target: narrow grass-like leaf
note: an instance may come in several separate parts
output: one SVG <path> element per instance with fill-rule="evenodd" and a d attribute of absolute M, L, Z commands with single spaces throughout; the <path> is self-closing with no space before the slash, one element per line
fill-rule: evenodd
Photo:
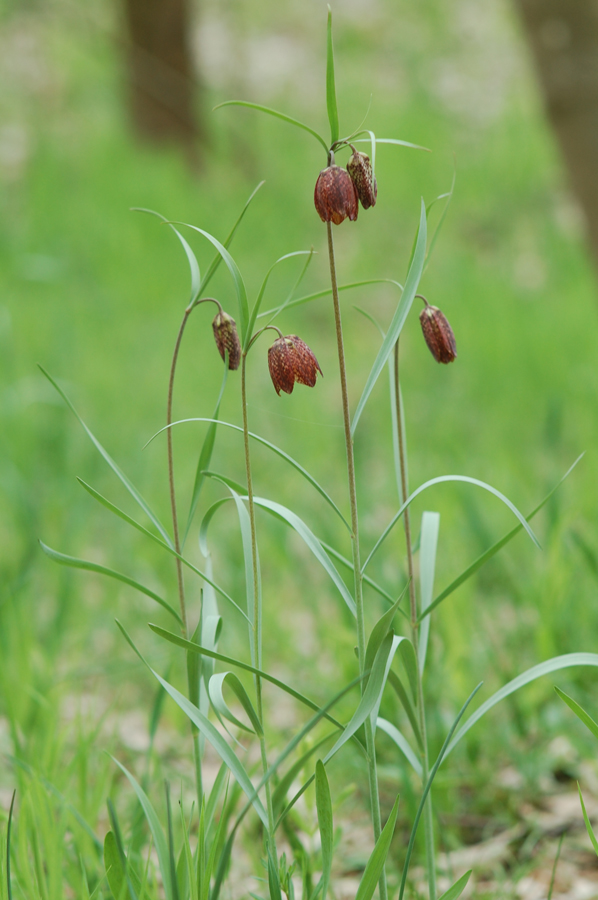
<path fill-rule="evenodd" d="M 330 732 L 310 746 L 299 758 L 295 759 L 293 763 L 280 779 L 277 784 L 272 796 L 272 801 L 275 817 L 279 814 L 286 799 L 286 795 L 297 778 L 313 754 L 319 750 L 319 748 L 329 741 L 335 736 L 335 732 Z"/>
<path fill-rule="evenodd" d="M 110 756 L 125 775 L 133 788 L 141 805 L 150 829 L 157 855 L 165 893 L 167 900 L 174 900 L 170 880 L 170 869 L 168 845 L 158 817 L 147 795 L 131 773 L 115 757 Z"/>
<path fill-rule="evenodd" d="M 220 407 L 228 377 L 228 365 L 223 365 L 223 378 L 219 395 L 216 404 L 213 415 L 203 442 L 198 461 L 189 512 L 181 546 L 184 546 L 197 506 L 200 494 L 205 478 L 204 473 L 209 467 L 214 447 L 218 425 Z"/>
<path fill-rule="evenodd" d="M 170 790 L 168 781 L 165 781 L 164 788 L 165 786 L 167 821 L 168 849 L 169 857 L 169 870 L 171 890 L 173 900 L 180 900 L 179 893 L 179 882 L 177 876 L 177 867 L 175 861 L 174 840 L 172 822 L 172 814 L 170 798 Z"/>
<path fill-rule="evenodd" d="M 330 145 L 334 145 L 339 137 L 339 124 L 335 84 L 334 58 L 332 36 L 332 14 L 330 6 L 328 6 L 327 35 L 327 54 L 326 77 L 326 92 L 327 110 L 331 133 Z"/>
<path fill-rule="evenodd" d="M 569 707 L 590 731 L 598 739 L 598 723 L 572 698 L 555 685 L 555 690 L 557 694 Z"/>
<path fill-rule="evenodd" d="M 250 648 L 252 664 L 261 668 L 261 658 L 255 656 L 255 646 L 257 642 L 258 652 L 262 646 L 261 633 L 261 579 L 259 558 L 257 546 L 255 548 L 256 559 L 254 560 L 254 550 L 252 538 L 252 529 L 250 517 L 247 509 L 239 495 L 233 488 L 229 488 L 237 510 L 242 541 L 242 546 L 245 569 L 247 611 L 250 623 Z M 252 639 L 252 632 L 257 633 L 257 638 L 255 643 Z"/>
<path fill-rule="evenodd" d="M 187 567 L 200 577 L 225 599 L 248 621 L 247 615 L 225 590 L 218 585 L 205 573 L 190 562 L 184 557 L 176 552 L 172 546 L 164 542 L 154 534 L 144 527 L 85 482 L 82 479 L 78 478 L 79 483 L 99 502 L 109 510 L 155 542 L 169 553 L 177 558 Z"/>
<path fill-rule="evenodd" d="M 191 851 L 188 829 L 182 805 L 179 805 L 179 815 L 183 837 L 182 853 L 184 853 L 184 859 L 186 868 L 189 900 L 199 900 L 199 894 L 195 868 Z M 200 835 L 198 839 L 197 852 L 199 854 L 202 841 L 201 833 L 204 826 L 204 809 L 202 808 L 200 815 L 199 829 Z"/>
<path fill-rule="evenodd" d="M 322 870 L 321 883 L 321 899 L 325 900 L 330 880 L 333 856 L 333 842 L 334 836 L 332 804 L 329 784 L 324 765 L 321 760 L 317 760 L 315 770 L 315 787 L 317 815 L 321 841 Z"/>
<path fill-rule="evenodd" d="M 172 540 L 164 527 L 135 487 L 117 465 L 100 443 L 82 419 L 69 399 L 59 386 L 46 371 L 41 365 L 39 367 L 41 371 L 54 387 L 74 414 L 96 448 L 127 490 L 143 510 L 154 525 L 165 541 L 171 548 L 174 546 Z"/>
<path fill-rule="evenodd" d="M 371 900 L 384 868 L 391 841 L 393 836 L 398 813 L 399 797 L 397 796 L 389 817 L 379 837 L 367 863 L 354 900 Z"/>
<path fill-rule="evenodd" d="M 376 138 L 375 139 L 376 144 L 391 144 L 424 151 L 427 152 L 432 152 L 429 148 L 410 142 L 398 139 Z M 352 141 L 352 143 L 363 143 L 370 142 L 370 139 L 357 139 Z"/>
<path fill-rule="evenodd" d="M 302 269 L 289 292 L 288 293 L 286 298 L 279 308 L 277 313 L 273 314 L 266 324 L 266 325 L 270 325 L 275 318 L 287 308 L 291 303 L 296 290 L 303 279 L 315 252 L 313 248 L 312 248 L 306 261 Z"/>
<path fill-rule="evenodd" d="M 331 294 L 333 289 L 327 288 L 295 299 L 285 303 L 278 307 L 273 308 L 259 314 L 258 318 L 269 316 L 275 316 L 284 309 L 301 305 L 322 298 Z M 339 292 L 360 287 L 379 284 L 392 284 L 399 288 L 403 292 L 403 286 L 398 282 L 393 279 L 385 279 L 372 279 L 338 286 Z"/>
<path fill-rule="evenodd" d="M 459 878 L 438 900 L 458 900 L 466 886 L 472 873 L 472 870 L 468 870 L 464 875 Z"/>
<path fill-rule="evenodd" d="M 132 869 L 125 871 L 115 836 L 113 831 L 107 831 L 104 842 L 104 864 L 106 872 L 106 877 L 111 891 L 115 898 L 136 896 L 141 886 L 141 882 Z M 132 896 L 128 889 L 127 880 L 127 874 L 131 880 L 135 890 Z"/>
<path fill-rule="evenodd" d="M 227 237 L 224 243 L 224 247 L 228 249 L 240 224 L 253 200 L 261 188 L 265 183 L 265 181 L 261 181 L 252 192 L 245 204 Z M 205 290 L 208 284 L 222 262 L 222 256 L 218 253 L 211 262 L 206 273 L 202 279 L 198 293 L 198 299 Z"/>
<path fill-rule="evenodd" d="M 149 597 L 165 609 L 182 625 L 181 618 L 174 608 L 166 601 L 154 592 L 147 588 L 128 576 L 106 567 L 99 564 L 66 555 L 54 550 L 45 544 L 40 539 L 39 543 L 44 553 L 51 559 L 61 565 L 102 574 L 126 584 Z"/>
<path fill-rule="evenodd" d="M 446 217 L 452 198 L 454 190 L 456 178 L 456 166 L 453 173 L 453 177 L 450 189 L 447 193 L 439 196 L 427 208 L 428 215 L 434 203 L 442 199 L 446 199 L 445 205 L 430 242 L 426 256 L 424 266 L 424 271 L 426 271 L 439 234 Z"/>
<path fill-rule="evenodd" d="M 596 855 L 598 855 L 598 842 L 595 835 L 588 816 L 583 799 L 580 787 L 578 782 L 578 789 L 582 812 L 587 832 L 589 837 L 592 843 Z"/>
<path fill-rule="evenodd" d="M 378 717 L 377 722 L 377 727 L 387 734 L 401 751 L 419 777 L 421 778 L 422 774 L 422 766 L 411 746 L 407 740 L 397 727 L 382 717 Z"/>
<path fill-rule="evenodd" d="M 273 854 L 273 849 L 270 841 L 269 840 L 267 845 L 268 863 L 268 879 L 270 900 L 282 900 L 281 888 L 279 876 L 278 861 Z"/>
<path fill-rule="evenodd" d="M 490 697 L 465 723 L 459 730 L 451 742 L 447 750 L 447 755 L 478 720 L 499 702 L 522 687 L 543 676 L 565 668 L 580 666 L 587 666 L 598 667 L 598 654 L 588 653 L 572 653 L 551 658 L 531 668 L 506 684 L 506 685 Z"/>
<path fill-rule="evenodd" d="M 425 205 L 422 198 L 421 205 L 420 220 L 417 232 L 414 252 L 405 283 L 405 287 L 400 300 L 389 327 L 385 338 L 368 377 L 366 384 L 351 423 L 351 434 L 354 435 L 360 416 L 380 374 L 384 367 L 398 339 L 418 288 L 423 269 L 427 237 Z"/>
<path fill-rule="evenodd" d="M 437 596 L 424 613 L 419 617 L 418 622 L 425 616 L 429 615 L 438 605 L 474 574 L 490 559 L 522 530 L 523 525 L 518 525 L 510 531 L 478 557 L 470 566 Z M 567 471 L 561 479 L 526 518 L 527 523 L 539 512 L 581 460 L 584 454 L 581 454 Z"/>
<path fill-rule="evenodd" d="M 261 498 L 255 497 L 254 502 L 292 527 L 302 539 L 306 545 L 321 564 L 332 580 L 352 614 L 356 614 L 355 602 L 339 573 L 318 539 L 300 517 L 281 504 Z"/>
<path fill-rule="evenodd" d="M 247 349 L 252 337 L 255 324 L 270 275 L 277 265 L 284 261 L 295 257 L 307 255 L 308 259 L 297 283 L 301 280 L 312 257 L 314 252 L 313 249 L 309 251 L 297 251 L 284 255 L 275 261 L 269 269 L 263 281 L 255 303 L 250 315 L 246 338 L 246 343 L 243 349 Z M 284 303 L 281 309 L 285 307 Z M 289 302 L 292 295 L 288 299 Z"/>
<path fill-rule="evenodd" d="M 388 682 L 394 690 L 409 719 L 409 721 L 417 741 L 419 747 L 423 752 L 423 742 L 414 703 L 398 675 L 392 669 L 388 674 Z"/>
<path fill-rule="evenodd" d="M 196 226 L 186 223 L 176 223 L 186 225 L 204 236 L 207 240 L 211 242 L 221 256 L 231 275 L 236 290 L 239 312 L 239 328 L 241 333 L 243 345 L 248 322 L 248 303 L 245 285 L 239 269 L 236 263 L 231 255 L 224 245 L 208 232 Z"/>
<path fill-rule="evenodd" d="M 250 779 L 242 765 L 224 739 L 210 721 L 183 695 L 175 688 L 163 679 L 148 663 L 138 649 L 120 622 L 116 620 L 117 625 L 123 636 L 138 657 L 192 722 L 212 745 L 224 763 L 228 766 L 241 788 L 250 798 L 263 824 L 268 828 L 268 819 L 265 809 L 256 794 Z"/>
<path fill-rule="evenodd" d="M 420 615 L 422 615 L 432 602 L 436 560 L 436 554 L 439 530 L 440 516 L 438 512 L 424 512 L 422 516 L 420 547 Z M 419 657 L 420 675 L 423 675 L 427 651 L 430 623 L 429 615 L 421 622 L 419 640 Z"/>
<path fill-rule="evenodd" d="M 556 877 L 556 873 L 558 864 L 560 857 L 563 841 L 566 833 L 564 830 L 561 834 L 558 845 L 552 870 L 547 897 L 547 900 L 552 900 L 554 888 Z"/>
<path fill-rule="evenodd" d="M 418 694 L 418 677 L 415 650 L 411 641 L 407 639 L 401 643 L 399 650 L 399 654 L 406 672 L 411 690 L 414 702 L 416 702 Z"/>
<path fill-rule="evenodd" d="M 191 278 L 191 290 L 189 306 L 197 299 L 200 289 L 201 277 L 199 265 L 196 256 L 187 242 L 175 226 L 162 215 L 154 210 L 143 208 L 134 207 L 130 210 L 146 213 L 158 217 L 172 229 L 177 236 L 183 247 L 189 263 Z"/>
<path fill-rule="evenodd" d="M 110 797 L 107 802 L 109 817 L 112 828 L 113 848 L 120 866 L 115 873 L 117 880 L 120 882 L 118 896 L 119 900 L 137 900 L 137 890 L 133 883 L 132 872 L 129 871 L 129 863 L 125 852 L 121 829 L 116 811 Z"/>
<path fill-rule="evenodd" d="M 263 734 L 262 727 L 256 712 L 244 687 L 236 675 L 230 672 L 214 674 L 210 679 L 208 689 L 211 702 L 218 714 L 243 730 L 255 733 L 260 738 Z M 223 689 L 225 682 L 229 686 L 243 707 L 251 723 L 251 729 L 233 714 L 224 700 Z"/>
<path fill-rule="evenodd" d="M 219 104 L 213 108 L 215 110 L 227 106 L 241 106 L 257 110 L 273 116 L 279 119 L 295 126 L 309 133 L 316 138 L 328 153 L 328 146 L 324 138 L 311 128 L 303 123 L 287 115 L 262 105 L 250 102 L 233 100 L 224 102 Z"/>
<path fill-rule="evenodd" d="M 12 794 L 7 825 L 6 854 L 6 869 L 7 891 L 8 900 L 12 900 L 11 866 L 11 860 L 10 855 L 13 817 L 16 792 L 16 788 Z"/>
<path fill-rule="evenodd" d="M 392 647 L 393 639 L 392 634 L 388 634 L 382 643 L 375 658 L 368 681 L 358 706 L 353 716 L 333 747 L 323 760 L 325 764 L 332 758 L 363 724 L 378 702 L 380 694 L 383 688 L 386 675 L 386 664 Z"/>
<path fill-rule="evenodd" d="M 248 431 L 249 437 L 271 450 L 282 458 L 307 480 L 331 507 L 343 522 L 350 532 L 350 526 L 338 507 L 324 489 L 309 472 L 287 453 L 280 448 L 259 435 Z M 204 417 L 194 417 L 176 421 L 162 428 L 149 439 L 148 444 L 169 427 L 192 422 L 200 422 L 215 423 L 234 430 L 243 433 L 243 428 L 232 423 Z M 229 484 L 236 484 L 231 480 L 225 480 Z M 203 471 L 203 475 L 213 474 Z M 217 476 L 223 480 L 223 476 Z"/>
<path fill-rule="evenodd" d="M 264 671 L 251 665 L 212 650 L 207 649 L 187 640 L 180 636 L 152 623 L 148 623 L 151 630 L 159 636 L 168 641 L 187 650 L 222 662 L 227 665 L 231 665 L 258 676 L 263 680 L 268 681 L 306 706 L 315 711 L 320 711 L 320 706 L 306 697 L 286 683 Z M 343 730 L 344 726 L 330 715 L 324 716 L 338 728 Z"/>
<path fill-rule="evenodd" d="M 339 562 L 346 568 L 352 572 L 353 570 L 353 563 L 341 554 L 333 547 L 321 539 L 320 543 L 329 555 Z M 395 599 L 384 589 L 368 576 L 364 574 L 363 581 L 374 590 L 391 605 L 395 604 Z M 408 614 L 404 610 L 399 607 L 398 611 L 403 617 L 408 618 Z"/>
<path fill-rule="evenodd" d="M 364 664 L 364 670 L 367 671 L 371 669 L 376 655 L 382 642 L 389 632 L 395 615 L 408 586 L 406 586 L 402 593 L 389 610 L 385 612 L 374 626 L 370 634 L 366 648 Z"/>
<path fill-rule="evenodd" d="M 404 893 L 409 866 L 418 827 L 431 787 L 437 772 L 443 760 L 450 750 L 451 740 L 459 723 L 471 701 L 482 685 L 480 682 L 471 693 L 462 707 L 449 731 L 434 765 L 431 770 L 426 784 L 422 793 L 412 828 L 405 859 L 398 897 L 398 900 L 402 900 Z"/>
<path fill-rule="evenodd" d="M 362 567 L 362 573 L 405 510 L 420 493 L 437 484 L 452 482 L 462 482 L 482 488 L 500 499 L 514 514 L 537 547 L 541 549 L 538 540 L 526 520 L 520 512 L 506 496 L 490 485 L 477 479 L 468 476 L 454 475 L 449 475 L 438 477 L 430 480 L 421 485 L 412 493 L 402 505 L 376 543 Z"/>

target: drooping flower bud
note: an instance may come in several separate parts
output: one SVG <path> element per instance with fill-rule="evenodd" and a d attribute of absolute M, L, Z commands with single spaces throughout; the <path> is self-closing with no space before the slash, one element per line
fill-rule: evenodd
<path fill-rule="evenodd" d="M 347 164 L 347 170 L 355 187 L 359 199 L 364 209 L 375 206 L 377 195 L 377 183 L 373 173 L 369 156 L 359 151 L 354 150 Z"/>
<path fill-rule="evenodd" d="M 216 344 L 219 352 L 223 360 L 225 360 L 225 354 L 228 350 L 228 366 L 229 370 L 235 370 L 239 368 L 241 353 L 241 346 L 239 337 L 237 331 L 235 320 L 225 312 L 221 310 L 214 319 L 212 325 Z"/>
<path fill-rule="evenodd" d="M 457 357 L 455 338 L 449 322 L 439 308 L 428 304 L 426 300 L 422 298 L 426 304 L 419 317 L 425 341 L 437 362 L 446 364 L 451 362 Z"/>
<path fill-rule="evenodd" d="M 356 221 L 358 214 L 358 200 L 356 190 L 351 177 L 345 169 L 336 165 L 332 165 L 321 171 L 316 182 L 314 196 L 315 207 L 322 221 L 327 222 L 331 221 L 338 226 L 347 216 L 352 221 Z"/>
<path fill-rule="evenodd" d="M 268 351 L 268 365 L 273 384 L 279 396 L 281 390 L 288 394 L 292 393 L 295 382 L 311 387 L 315 385 L 318 372 L 322 373 L 316 358 L 310 348 L 297 335 L 290 335 L 277 339 Z"/>

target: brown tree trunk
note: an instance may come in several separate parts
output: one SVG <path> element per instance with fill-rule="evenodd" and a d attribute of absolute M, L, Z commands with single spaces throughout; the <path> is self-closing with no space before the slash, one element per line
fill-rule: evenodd
<path fill-rule="evenodd" d="M 196 83 L 189 43 L 189 0 L 124 0 L 124 9 L 128 28 L 127 57 L 129 81 L 129 102 L 134 128 L 143 139 L 156 143 L 176 142 L 183 145 L 187 151 L 194 152 L 199 134 L 194 105 Z"/>
<path fill-rule="evenodd" d="M 545 100 L 548 115 L 559 142 L 568 171 L 571 185 L 583 209 L 587 222 L 588 235 L 596 264 L 598 262 L 598 0 L 516 0 L 534 56 Z"/>

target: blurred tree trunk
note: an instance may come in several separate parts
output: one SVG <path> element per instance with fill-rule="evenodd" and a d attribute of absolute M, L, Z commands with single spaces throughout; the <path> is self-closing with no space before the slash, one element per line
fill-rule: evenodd
<path fill-rule="evenodd" d="M 588 236 L 596 264 L 598 263 L 598 0 L 516 0 L 534 55 L 549 118 L 557 136 L 568 171 L 571 185 L 584 211 L 588 228 Z"/>
<path fill-rule="evenodd" d="M 189 0 L 123 0 L 128 29 L 127 56 L 129 83 L 129 100 L 132 119 L 136 131 L 144 139 L 156 143 L 176 142 L 183 145 L 188 152 L 194 153 L 200 133 L 194 106 L 196 82 L 190 48 L 189 33 Z"/>

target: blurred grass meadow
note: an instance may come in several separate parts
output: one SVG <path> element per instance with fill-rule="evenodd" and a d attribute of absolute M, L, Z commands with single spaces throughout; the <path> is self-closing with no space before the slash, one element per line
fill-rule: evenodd
<path fill-rule="evenodd" d="M 309 136 L 250 110 L 212 107 L 231 98 L 271 105 L 324 131 L 325 2 L 205 1 L 197 9 L 194 40 L 203 80 L 202 106 L 210 140 L 196 174 L 175 150 L 149 150 L 130 137 L 124 106 L 119 19 L 114 3 L 7 1 L 0 13 L 0 413 L 0 571 L 0 688 L 1 804 L 4 821 L 15 785 L 22 809 L 61 808 L 55 839 L 68 848 L 72 824 L 49 784 L 102 836 L 107 827 L 106 796 L 133 807 L 106 749 L 139 773 L 158 770 L 174 784 L 191 778 L 184 718 L 166 703 L 153 754 L 148 752 L 148 717 L 155 688 L 114 625 L 117 616 L 161 673 L 171 666 L 170 651 L 145 626 L 168 620 L 152 602 L 111 580 L 53 565 L 37 542 L 132 574 L 164 595 L 175 592 L 174 566 L 81 491 L 76 475 L 129 511 L 126 494 L 38 367 L 39 363 L 58 381 L 101 442 L 166 522 L 169 507 L 164 434 L 142 449 L 164 422 L 169 361 L 189 290 L 188 264 L 172 231 L 129 208 L 143 206 L 225 237 L 254 187 L 265 180 L 230 248 L 254 297 L 270 264 L 285 253 L 315 248 L 300 293 L 326 288 L 325 231 L 313 208 L 313 185 L 325 159 Z M 459 359 L 449 368 L 435 365 L 411 314 L 400 342 L 412 487 L 443 473 L 467 474 L 493 484 L 527 514 L 583 452 L 585 457 L 534 522 L 542 551 L 521 535 L 438 609 L 430 694 L 464 699 L 479 680 L 488 692 L 549 655 L 598 649 L 598 533 L 596 526 L 598 467 L 598 295 L 580 218 L 545 120 L 523 37 L 506 1 L 334 2 L 338 105 L 344 130 L 354 129 L 369 109 L 366 128 L 428 147 L 432 153 L 383 145 L 377 152 L 378 206 L 337 232 L 340 283 L 377 278 L 404 280 L 423 195 L 427 204 L 456 181 L 454 197 L 420 290 L 447 314 L 456 335 Z M 522 800 L 559 789 L 556 771 L 575 778 L 596 750 L 552 689 L 557 682 L 596 715 L 596 674 L 580 668 L 538 681 L 486 718 L 440 774 L 437 807 L 447 848 L 469 840 L 459 816 L 470 815 L 476 839 L 517 822 Z M 351 658 L 353 635 L 325 581 L 292 562 L 304 552 L 288 531 L 270 520 L 261 523 L 265 597 L 265 655 L 272 669 L 319 695 Z M 279 324 L 285 333 L 299 334 L 313 349 L 325 374 L 315 388 L 278 398 L 270 386 L 264 345 L 250 358 L 250 427 L 286 450 L 341 498 L 344 447 L 331 309 L 326 298 L 285 311 Z M 439 486 L 414 503 L 414 523 L 429 507 L 441 513 L 437 592 L 514 524 L 509 512 L 492 497 L 455 484 Z M 381 379 L 362 421 L 356 451 L 364 539 L 371 541 L 399 507 L 393 471 L 387 383 Z M 222 374 L 206 307 L 199 307 L 184 338 L 173 418 L 212 415 Z M 356 404 L 379 345 L 379 334 L 355 307 L 364 308 L 386 327 L 398 298 L 394 287 L 382 284 L 342 293 L 352 398 Z M 254 450 L 256 490 L 290 505 L 329 542 L 345 540 L 326 516 L 326 507 L 278 460 Z M 192 422 L 174 429 L 180 495 L 190 491 L 204 426 Z M 242 565 L 235 529 L 224 517 L 213 525 L 227 585 L 241 589 Z M 212 467 L 243 481 L 241 440 L 220 430 Z M 275 270 L 265 308 L 280 304 L 299 274 L 302 263 L 292 259 Z M 397 528 L 372 573 L 381 580 L 404 563 L 404 539 Z M 210 289 L 233 314 L 235 302 L 229 277 L 222 266 Z M 440 742 L 456 709 L 440 700 L 431 738 Z M 397 788 L 396 748 L 389 747 L 384 773 L 390 805 Z M 226 421 L 240 423 L 237 391 L 228 389 L 221 413 Z M 239 641 L 234 614 L 222 634 L 221 652 L 232 652 Z M 205 241 L 186 231 L 204 269 L 213 257 Z M 353 779 L 351 755 L 335 769 L 339 784 Z M 78 856 L 63 848 L 72 891 Z M 291 728 L 293 712 L 278 709 L 273 726 Z M 516 770 L 516 792 L 496 775 L 508 767 Z M 219 496 L 208 484 L 203 503 Z"/>

